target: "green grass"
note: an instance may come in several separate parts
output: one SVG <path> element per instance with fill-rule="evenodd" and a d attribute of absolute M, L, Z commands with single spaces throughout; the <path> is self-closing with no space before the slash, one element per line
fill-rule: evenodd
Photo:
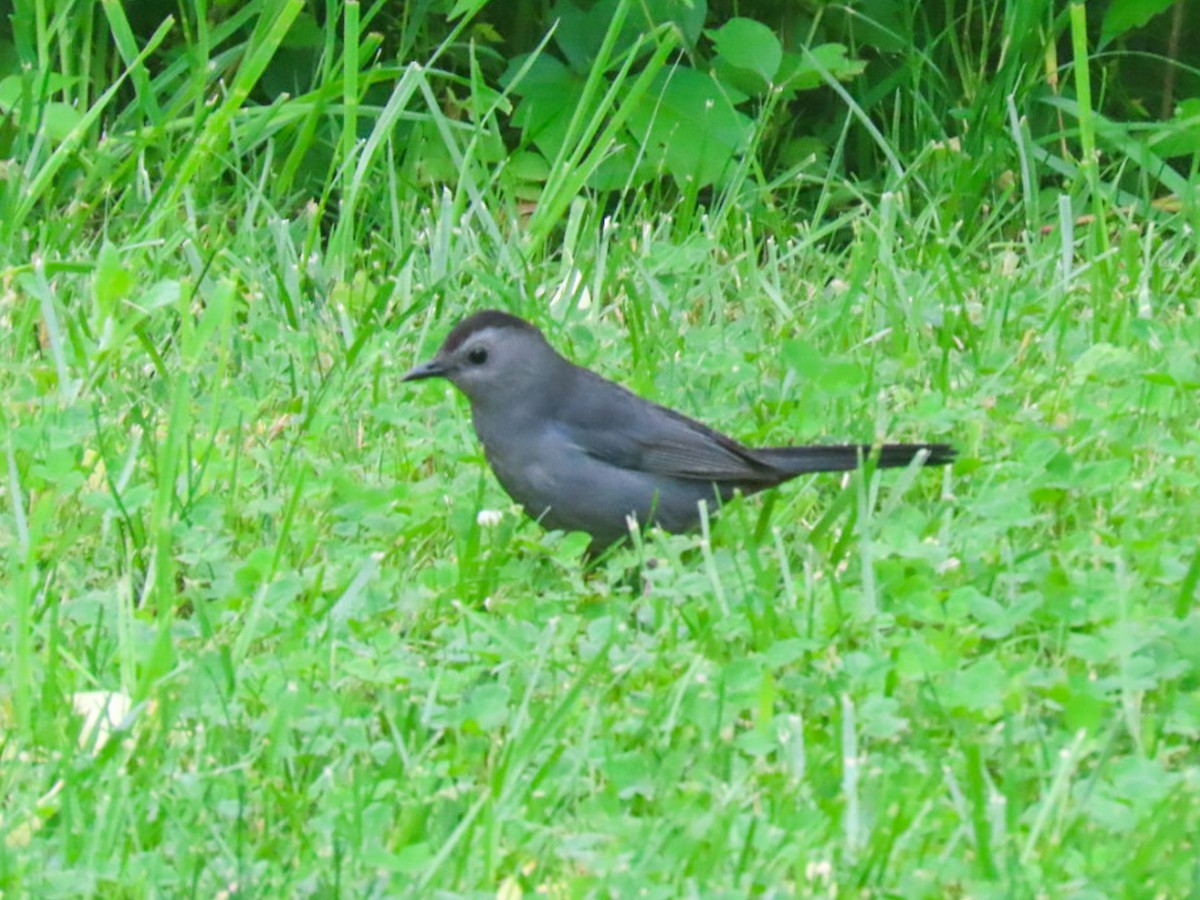
<path fill-rule="evenodd" d="M 263 893 L 495 891 L 506 881 L 555 893 L 859 891 L 911 896 L 1071 892 L 1185 894 L 1196 872 L 1188 846 L 1200 820 L 1197 774 L 1197 442 L 1200 328 L 1193 311 L 1197 266 L 1178 241 L 1130 236 L 1110 295 L 1097 299 L 1086 276 L 1062 277 L 1057 234 L 970 255 L 948 268 L 931 240 L 864 227 L 841 253 L 764 246 L 749 230 L 721 243 L 655 226 L 649 215 L 576 247 L 575 266 L 604 292 L 587 311 L 561 305 L 537 318 L 574 358 L 749 440 L 952 439 L 963 453 L 953 470 L 808 479 L 722 511 L 709 542 L 653 533 L 586 576 L 579 537 L 545 534 L 518 515 L 485 470 L 462 403 L 444 387 L 399 382 L 463 311 L 506 300 L 466 275 L 441 310 L 355 322 L 352 342 L 333 303 L 305 303 L 290 326 L 264 273 L 275 257 L 266 226 L 228 235 L 200 290 L 134 313 L 155 283 L 188 275 L 175 247 L 100 251 L 93 273 L 10 273 L 5 293 L 6 522 L 3 885 L 36 895 L 213 893 L 237 883 Z M 80 747 L 73 698 L 83 691 L 118 691 L 137 705 L 104 747 Z M 109 347 L 87 327 L 104 269 L 129 275 Z M 407 277 L 382 250 L 361 271 L 401 309 L 405 278 L 422 283 L 429 257 L 414 253 Z M 548 295 L 571 278 L 553 258 L 533 278 Z M 643 553 L 662 562 L 635 579 L 626 570 Z M 476 523 L 482 508 L 504 512 L 496 527 Z"/>
<path fill-rule="evenodd" d="M 437 99 L 421 70 L 396 70 L 390 105 L 353 107 L 357 81 L 333 69 L 323 91 L 280 106 L 299 123 L 341 97 L 369 125 L 364 144 L 337 133 L 346 166 L 332 165 L 308 206 L 276 193 L 273 179 L 319 149 L 311 130 L 274 139 L 237 91 L 188 120 L 187 94 L 133 66 L 130 108 L 156 122 L 90 146 L 85 127 L 55 148 L 19 132 L 27 180 L 0 166 L 7 222 L 0 270 L 0 891 L 7 896 L 576 896 L 1185 897 L 1200 889 L 1194 841 L 1200 830 L 1200 438 L 1200 279 L 1190 206 L 1176 217 L 1109 201 L 1109 173 L 1088 165 L 1041 193 L 1045 147 L 1022 157 L 1027 186 L 979 219 L 956 220 L 954 186 L 973 163 L 948 145 L 906 160 L 875 189 L 827 176 L 817 215 L 791 193 L 715 198 L 713 212 L 629 192 L 614 215 L 555 172 L 562 218 L 539 218 L 530 238 L 502 172 L 482 149 L 489 130 L 429 113 L 463 172 L 444 192 L 386 134 L 413 96 Z M 531 316 L 571 358 L 751 443 L 945 439 L 961 450 L 952 469 L 810 477 L 723 509 L 703 535 L 646 534 L 587 572 L 584 536 L 547 533 L 520 516 L 486 469 L 463 402 L 446 384 L 400 382 L 462 314 L 489 305 Z M 298 4 L 279 2 L 246 51 L 264 65 Z M 111 701 L 115 728 L 87 728 L 83 704 Z M 83 167 L 69 141 L 94 153 Z"/>

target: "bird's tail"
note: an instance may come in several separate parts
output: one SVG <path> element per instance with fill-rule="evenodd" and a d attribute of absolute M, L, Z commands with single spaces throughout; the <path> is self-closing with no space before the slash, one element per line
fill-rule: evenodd
<path fill-rule="evenodd" d="M 880 468 L 905 467 L 920 454 L 925 453 L 924 465 L 946 465 L 954 460 L 956 452 L 951 445 L 942 443 L 925 444 L 885 444 L 877 447 L 870 445 L 846 445 L 757 448 L 753 451 L 756 458 L 792 476 L 812 472 L 829 472 L 853 470 L 877 452 L 876 465 Z"/>

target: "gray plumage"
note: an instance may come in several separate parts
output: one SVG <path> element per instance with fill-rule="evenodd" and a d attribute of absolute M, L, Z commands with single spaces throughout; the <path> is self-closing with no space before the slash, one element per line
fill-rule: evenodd
<path fill-rule="evenodd" d="M 875 449 L 868 445 L 812 446 L 750 448 L 686 416 L 646 400 L 559 355 L 532 324 L 504 312 L 489 309 L 466 318 L 451 331 L 434 359 L 409 371 L 405 381 L 444 376 L 470 400 L 474 427 L 490 466 L 507 493 L 547 528 L 584 531 L 592 535 L 594 553 L 627 536 L 631 514 L 644 526 L 654 522 L 669 531 L 688 531 L 699 524 L 698 502 L 707 500 L 711 509 L 737 492 L 752 494 L 805 473 L 852 470 Z M 948 444 L 886 444 L 878 449 L 878 467 L 904 467 L 923 452 L 926 466 L 951 463 L 955 452 Z"/>

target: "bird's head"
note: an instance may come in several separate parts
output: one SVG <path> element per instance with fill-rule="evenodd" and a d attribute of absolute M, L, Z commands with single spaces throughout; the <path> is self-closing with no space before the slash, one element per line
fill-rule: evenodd
<path fill-rule="evenodd" d="M 432 360 L 418 365 L 404 376 L 404 381 L 441 377 L 448 379 L 470 400 L 473 408 L 509 405 L 521 399 L 541 396 L 543 392 L 555 389 L 559 367 L 566 362 L 550 346 L 536 327 L 519 317 L 497 310 L 484 310 L 468 317 L 453 328 Z"/>

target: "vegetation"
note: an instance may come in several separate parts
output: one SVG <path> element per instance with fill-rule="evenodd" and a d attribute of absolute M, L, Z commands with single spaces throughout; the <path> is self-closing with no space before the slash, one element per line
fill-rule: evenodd
<path fill-rule="evenodd" d="M 1200 830 L 1200 298 L 1196 189 L 1200 152 L 1200 49 L 1181 40 L 1197 10 L 1154 0 L 1114 0 L 1105 11 L 1054 2 L 771 4 L 449 2 L 102 4 L 21 0 L 0 9 L 0 214 L 0 893 L 15 896 L 891 896 L 1186 896 L 1200 888 L 1194 841 Z M 950 440 L 961 450 L 952 469 L 814 477 L 726 507 L 700 535 L 642 534 L 591 572 L 582 565 L 586 536 L 543 532 L 514 509 L 485 468 L 462 402 L 448 387 L 400 382 L 463 313 L 491 305 L 532 317 L 574 359 L 748 441 Z"/>

